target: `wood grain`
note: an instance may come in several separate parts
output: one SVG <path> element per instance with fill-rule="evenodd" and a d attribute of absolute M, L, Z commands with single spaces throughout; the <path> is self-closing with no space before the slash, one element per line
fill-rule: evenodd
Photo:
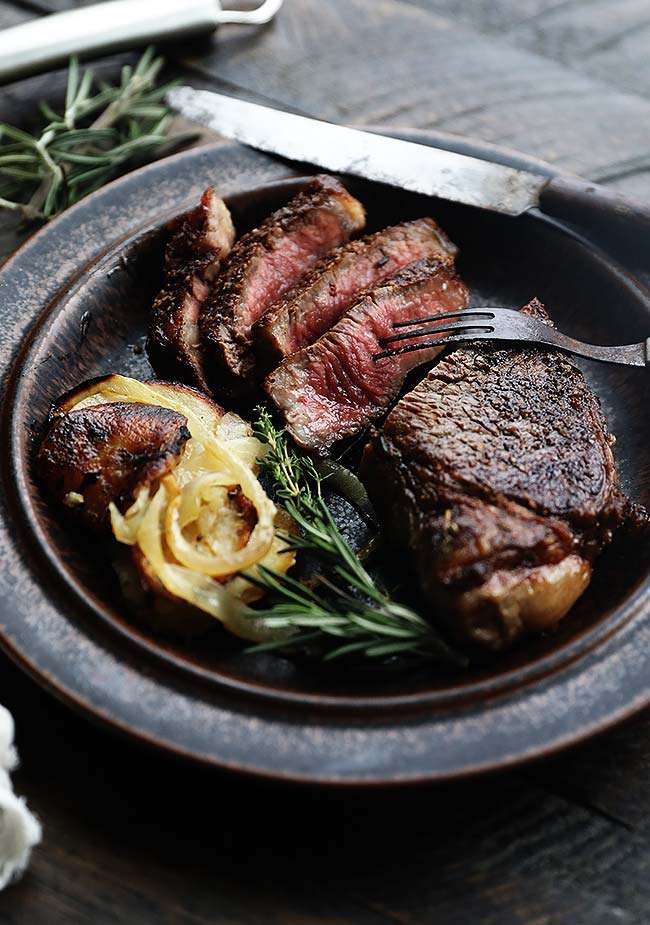
<path fill-rule="evenodd" d="M 32 18 L 34 14 L 27 11 L 21 8 L 9 5 L 4 2 L 0 4 L 0 28 L 4 29 L 18 24 Z"/>
<path fill-rule="evenodd" d="M 184 767 L 99 732 L 39 692 L 13 668 L 7 667 L 8 705 L 18 716 L 28 714 L 38 737 L 23 723 L 18 737 L 24 764 L 16 783 L 46 823 L 46 840 L 25 880 L 7 894 L 8 917 L 0 917 L 13 925 L 127 921 L 136 925 L 154 922 L 303 925 L 312 923 L 378 925 L 383 922 L 505 925 L 540 923 L 607 925 L 614 921 L 640 922 L 650 897 L 645 870 L 648 848 L 646 834 L 632 836 L 625 827 L 512 775 L 450 787 L 408 791 L 353 793 L 285 789 L 249 784 Z"/>
<path fill-rule="evenodd" d="M 300 110 L 335 120 L 434 127 L 510 145 L 588 176 L 605 170 L 615 161 L 627 161 L 647 155 L 650 101 L 621 93 L 593 79 L 541 57 L 484 36 L 453 21 L 414 6 L 381 0 L 333 0 L 325 5 L 316 0 L 293 0 L 274 25 L 249 38 L 240 30 L 222 30 L 216 40 L 198 56 L 184 56 L 182 60 L 206 74 L 244 88 Z M 314 81 L 314 68 L 325 77 Z"/>
<path fill-rule="evenodd" d="M 491 32 L 503 34 L 519 24 L 536 21 L 541 18 L 548 12 L 565 5 L 567 0 L 500 0 L 495 1 L 491 0 L 401 0 L 419 8 L 444 15 L 452 19 L 469 24 L 478 31 Z M 576 0 L 568 0 L 569 3 Z"/>
<path fill-rule="evenodd" d="M 196 77 L 227 91 L 240 86 L 258 99 L 275 101 L 298 110 L 342 120 L 436 127 L 510 145 L 597 180 L 612 182 L 622 193 L 644 196 L 650 164 L 648 149 L 650 100 L 638 96 L 650 79 L 650 60 L 645 53 L 645 21 L 650 13 L 647 0 L 599 0 L 587 3 L 576 0 L 477 0 L 334 0 L 326 5 L 317 0 L 291 0 L 273 25 L 252 30 L 244 27 L 223 27 L 213 39 L 195 43 L 192 50 L 170 48 L 168 53 Z M 41 7 L 63 9 L 67 0 L 38 0 Z M 314 67 L 324 75 L 320 82 L 311 79 Z M 636 91 L 629 96 L 613 88 Z"/>
<path fill-rule="evenodd" d="M 598 77 L 609 84 L 647 97 L 650 93 L 650 61 L 647 53 L 650 27 L 650 4 L 645 0 L 620 0 L 616 4 L 606 0 L 502 0 L 497 3 L 477 0 L 406 0 L 422 8 L 458 19 L 481 31 L 497 34 L 511 44 L 531 50 L 538 54 L 561 62 L 571 68 Z"/>

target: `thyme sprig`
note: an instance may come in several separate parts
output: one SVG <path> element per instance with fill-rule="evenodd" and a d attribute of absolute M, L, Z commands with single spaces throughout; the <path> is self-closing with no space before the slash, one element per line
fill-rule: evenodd
<path fill-rule="evenodd" d="M 45 220 L 62 211 L 122 172 L 163 153 L 170 144 L 169 130 L 172 116 L 163 99 L 170 86 L 156 87 L 156 81 L 165 61 L 149 47 L 135 67 L 125 66 L 122 70 L 120 83 L 115 86 L 100 80 L 94 93 L 94 76 L 91 70 L 81 71 L 77 58 L 70 59 L 64 109 L 59 114 L 46 103 L 40 103 L 40 111 L 46 122 L 36 135 L 0 122 L 0 207 L 19 213 L 27 220 Z M 174 135 L 172 142 L 173 147 L 189 139 L 188 135 Z"/>
<path fill-rule="evenodd" d="M 283 431 L 276 428 L 268 412 L 261 408 L 256 427 L 256 434 L 268 447 L 259 464 L 272 481 L 278 498 L 297 525 L 297 531 L 284 537 L 288 548 L 307 553 L 319 562 L 324 571 L 308 584 L 287 575 L 279 575 L 260 566 L 251 580 L 271 593 L 272 606 L 257 614 L 269 628 L 293 631 L 282 639 L 255 647 L 255 651 L 275 649 L 289 650 L 316 648 L 328 660 L 350 655 L 378 658 L 400 655 L 447 662 L 464 663 L 464 659 L 452 650 L 431 625 L 412 609 L 390 598 L 379 586 L 340 531 L 323 496 L 322 480 L 310 458 L 294 450 Z"/>

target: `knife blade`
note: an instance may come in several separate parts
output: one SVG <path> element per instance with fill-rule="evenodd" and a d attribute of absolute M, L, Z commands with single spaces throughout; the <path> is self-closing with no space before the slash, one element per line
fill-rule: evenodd
<path fill-rule="evenodd" d="M 534 208 L 573 227 L 593 242 L 610 252 L 629 268 L 647 269 L 647 242 L 650 238 L 650 205 L 631 201 L 601 186 L 568 174 L 559 174 L 551 178 L 471 156 L 290 113 L 209 91 L 198 91 L 190 87 L 177 87 L 167 93 L 169 106 L 188 119 L 210 128 L 222 135 L 260 150 L 292 160 L 312 164 L 330 171 L 385 183 L 400 188 L 516 217 Z"/>
<path fill-rule="evenodd" d="M 210 128 L 227 137 L 266 152 L 303 162 L 308 162 L 331 171 L 365 178 L 417 192 L 512 215 L 518 215 L 537 204 L 542 178 L 480 159 L 281 111 L 208 91 L 198 91 L 188 87 L 177 87 L 168 92 L 167 99 L 169 105 L 188 119 Z"/>

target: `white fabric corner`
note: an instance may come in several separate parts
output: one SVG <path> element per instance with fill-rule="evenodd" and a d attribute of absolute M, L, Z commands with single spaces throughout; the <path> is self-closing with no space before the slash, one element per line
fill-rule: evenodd
<path fill-rule="evenodd" d="M 12 715 L 0 704 L 0 890 L 19 877 L 27 866 L 32 848 L 41 841 L 41 825 L 28 809 L 24 800 L 14 794 L 9 774 L 17 765 L 17 755 L 13 744 L 14 734 L 14 725 Z"/>

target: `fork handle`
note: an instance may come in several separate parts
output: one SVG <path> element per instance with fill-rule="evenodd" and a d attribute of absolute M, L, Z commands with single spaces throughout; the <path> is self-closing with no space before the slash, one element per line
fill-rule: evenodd
<path fill-rule="evenodd" d="M 650 239 L 650 204 L 633 202 L 600 185 L 570 176 L 557 176 L 548 181 L 540 193 L 539 206 L 542 212 L 549 216 L 571 224 L 595 244 L 615 255 L 623 264 L 633 268 L 648 269 L 650 262 L 648 243 Z"/>
<path fill-rule="evenodd" d="M 610 364 L 643 367 L 650 367 L 650 338 L 640 343 L 635 344 L 610 346 L 586 344 L 554 331 L 551 335 L 540 339 L 540 342 L 545 342 L 562 350 L 589 359 Z"/>

